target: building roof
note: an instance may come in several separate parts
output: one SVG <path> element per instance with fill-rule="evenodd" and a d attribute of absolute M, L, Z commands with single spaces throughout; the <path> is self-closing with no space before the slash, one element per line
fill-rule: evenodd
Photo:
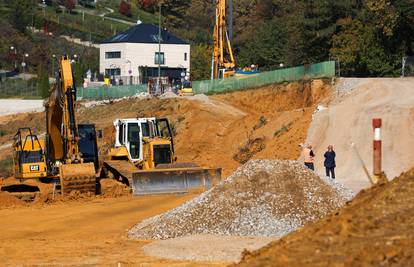
<path fill-rule="evenodd" d="M 157 25 L 141 23 L 136 25 L 121 33 L 105 40 L 101 44 L 112 43 L 158 43 L 158 33 L 159 29 Z M 189 43 L 179 38 L 164 30 L 161 30 L 161 44 L 187 44 Z"/>

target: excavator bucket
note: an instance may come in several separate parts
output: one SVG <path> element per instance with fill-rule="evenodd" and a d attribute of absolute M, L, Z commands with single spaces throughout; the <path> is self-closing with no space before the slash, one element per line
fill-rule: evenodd
<path fill-rule="evenodd" d="M 77 164 L 65 164 L 60 167 L 60 179 L 61 191 L 63 195 L 68 194 L 72 191 L 78 191 L 82 193 L 87 193 L 89 192 L 95 194 L 96 190 L 96 178 L 94 164 L 92 163 L 79 163 Z"/>
<path fill-rule="evenodd" d="M 132 190 L 134 195 L 158 194 L 167 193 L 181 193 L 193 191 L 206 191 L 221 180 L 221 168 L 215 169 L 209 169 L 198 167 L 184 167 L 182 168 L 164 168 L 148 170 L 141 170 L 137 171 L 132 174 Z"/>

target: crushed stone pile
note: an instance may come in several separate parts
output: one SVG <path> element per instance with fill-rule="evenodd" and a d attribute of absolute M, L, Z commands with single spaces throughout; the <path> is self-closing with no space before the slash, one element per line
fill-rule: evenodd
<path fill-rule="evenodd" d="M 224 235 L 281 237 L 303 225 L 308 222 L 320 219 L 341 206 L 354 195 L 345 188 L 321 178 L 297 161 L 265 160 L 251 160 L 239 168 L 225 180 L 210 190 L 174 209 L 165 213 L 145 220 L 133 227 L 129 232 L 129 237 L 137 239 L 165 239 L 197 234 L 211 234 Z"/>

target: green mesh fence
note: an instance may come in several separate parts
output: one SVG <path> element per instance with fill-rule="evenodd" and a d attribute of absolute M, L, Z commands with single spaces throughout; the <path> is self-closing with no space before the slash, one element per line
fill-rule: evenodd
<path fill-rule="evenodd" d="M 264 72 L 252 75 L 248 75 L 241 77 L 232 77 L 224 79 L 197 81 L 192 83 L 193 91 L 197 94 L 212 94 L 246 89 L 264 86 L 269 84 L 290 81 L 295 81 L 305 79 L 335 77 L 335 61 L 328 61 L 320 63 L 309 65 Z"/>
<path fill-rule="evenodd" d="M 77 93 L 77 98 L 80 99 L 98 100 L 113 99 L 133 96 L 140 93 L 147 92 L 147 84 L 142 84 L 140 85 L 135 85 L 113 86 L 108 87 L 106 86 L 96 87 L 78 88 Z"/>
<path fill-rule="evenodd" d="M 192 82 L 193 91 L 197 94 L 213 94 L 259 87 L 270 84 L 288 81 L 295 81 L 305 79 L 324 78 L 335 77 L 335 61 L 329 61 L 321 63 L 303 66 L 289 68 L 271 71 L 240 77 L 232 77 L 224 79 L 213 80 L 195 81 Z M 114 86 L 108 87 L 104 86 L 98 87 L 78 88 L 78 99 L 102 100 L 129 97 L 143 92 L 147 92 L 147 84 L 143 84 L 141 85 L 136 85 Z"/>

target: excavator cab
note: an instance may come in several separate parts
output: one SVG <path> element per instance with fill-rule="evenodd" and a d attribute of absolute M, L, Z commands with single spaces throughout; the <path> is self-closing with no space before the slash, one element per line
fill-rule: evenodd
<path fill-rule="evenodd" d="M 44 145 L 43 141 L 39 140 L 37 136 L 33 134 L 30 128 L 19 128 L 17 132 L 14 137 L 13 148 L 14 148 L 13 163 L 15 178 L 20 179 L 41 178 L 47 176 L 46 164 L 46 160 L 44 152 Z"/>

